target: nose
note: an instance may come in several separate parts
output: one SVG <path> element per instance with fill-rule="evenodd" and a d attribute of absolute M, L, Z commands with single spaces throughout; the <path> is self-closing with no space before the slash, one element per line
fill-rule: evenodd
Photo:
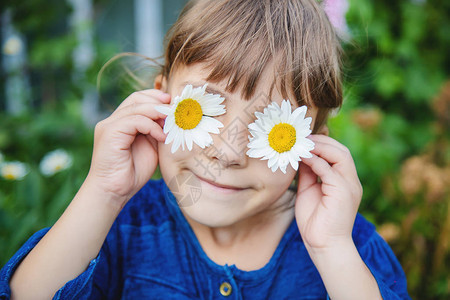
<path fill-rule="evenodd" d="M 248 140 L 248 131 L 247 124 L 243 118 L 235 115 L 220 116 L 219 120 L 224 124 L 224 127 L 220 129 L 220 134 L 212 134 L 213 140 L 213 144 L 209 147 L 205 149 L 205 154 L 209 156 L 212 159 L 216 160 L 222 167 L 227 168 L 231 167 L 238 168 L 243 168 L 247 166 L 248 160 L 248 156 L 246 155 Z"/>

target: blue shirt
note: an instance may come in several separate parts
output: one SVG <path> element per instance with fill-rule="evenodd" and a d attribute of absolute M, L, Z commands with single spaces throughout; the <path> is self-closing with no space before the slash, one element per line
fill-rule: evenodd
<path fill-rule="evenodd" d="M 86 270 L 74 279 L 68 282 L 55 294 L 53 299 L 246 299 L 327 299 L 327 293 L 320 276 L 309 256 L 302 241 L 295 219 L 290 224 L 269 262 L 260 269 L 252 271 L 239 270 L 235 265 L 220 265 L 211 260 L 205 253 L 190 226 L 163 180 L 148 182 L 126 205 L 114 223 L 97 257 L 90 262 Z M 355 221 L 353 232 L 353 240 L 362 258 L 376 279 L 384 299 L 410 299 L 407 293 L 405 275 L 397 259 L 387 244 L 376 232 L 373 225 L 358 214 Z M 29 253 L 50 228 L 46 228 L 35 233 L 17 252 L 0 271 L 0 299 L 10 299 L 9 281 L 14 271 L 23 258 Z"/>

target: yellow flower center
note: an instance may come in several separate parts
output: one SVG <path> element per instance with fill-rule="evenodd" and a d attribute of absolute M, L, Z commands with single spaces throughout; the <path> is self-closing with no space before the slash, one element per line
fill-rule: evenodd
<path fill-rule="evenodd" d="M 203 114 L 200 104 L 195 100 L 189 98 L 181 101 L 177 106 L 174 113 L 175 117 L 175 122 L 181 129 L 187 130 L 195 128 L 200 122 L 202 118 Z"/>
<path fill-rule="evenodd" d="M 16 179 L 16 176 L 15 175 L 11 173 L 8 173 L 4 175 L 4 178 L 8 180 L 12 180 Z"/>
<path fill-rule="evenodd" d="M 282 153 L 290 150 L 294 145 L 296 141 L 296 132 L 295 128 L 291 125 L 286 123 L 279 123 L 273 127 L 268 136 L 269 144 L 273 149 L 279 153 Z"/>
<path fill-rule="evenodd" d="M 8 180 L 15 180 L 16 178 L 15 171 L 13 166 L 5 166 L 3 172 L 3 177 Z"/>

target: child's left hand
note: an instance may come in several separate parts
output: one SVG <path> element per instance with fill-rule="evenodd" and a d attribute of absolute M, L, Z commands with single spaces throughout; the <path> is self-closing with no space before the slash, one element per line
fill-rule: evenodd
<path fill-rule="evenodd" d="M 315 148 L 312 152 L 313 158 L 303 158 L 299 170 L 299 182 L 295 210 L 296 220 L 303 240 L 309 252 L 314 251 L 323 251 L 336 249 L 342 245 L 352 243 L 352 230 L 362 195 L 362 187 L 358 177 L 353 159 L 349 150 L 337 141 L 325 135 L 313 135 L 309 137 L 315 144 Z"/>

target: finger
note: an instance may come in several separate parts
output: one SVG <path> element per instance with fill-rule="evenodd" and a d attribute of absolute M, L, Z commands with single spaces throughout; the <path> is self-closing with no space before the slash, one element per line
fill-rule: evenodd
<path fill-rule="evenodd" d="M 116 120 L 128 115 L 142 115 L 150 118 L 153 120 L 164 119 L 168 116 L 155 109 L 155 103 L 134 103 L 129 105 L 115 111 L 110 117 L 111 119 Z M 157 104 L 160 106 L 166 106 L 168 104 Z"/>
<path fill-rule="evenodd" d="M 312 140 L 314 142 L 320 142 L 332 145 L 342 150 L 343 151 L 348 151 L 347 147 L 345 147 L 345 146 L 334 139 L 328 136 L 320 134 L 314 134 L 316 135 L 311 135 L 307 137 Z"/>
<path fill-rule="evenodd" d="M 316 183 L 311 185 L 308 189 L 302 192 L 297 194 L 296 205 L 296 211 L 299 217 L 298 220 L 304 220 L 308 219 L 309 215 L 315 210 L 322 197 L 322 192 L 320 183 Z"/>
<path fill-rule="evenodd" d="M 304 164 L 310 167 L 313 173 L 320 177 L 321 181 L 326 184 L 335 185 L 342 181 L 342 176 L 335 171 L 326 160 L 314 154 L 312 158 L 303 158 L 302 160 Z"/>
<path fill-rule="evenodd" d="M 124 134 L 129 137 L 129 140 L 127 141 L 125 149 L 129 149 L 129 147 L 134 140 L 137 134 L 141 134 L 148 135 L 152 137 L 160 142 L 164 142 L 167 134 L 164 134 L 163 129 L 155 122 L 149 118 L 144 115 L 134 115 L 126 116 L 120 119 L 116 122 L 110 124 L 115 124 L 109 130 L 114 131 Z"/>
<path fill-rule="evenodd" d="M 305 190 L 312 186 L 313 184 L 317 183 L 317 176 L 312 170 L 309 166 L 301 162 L 299 168 L 299 178 L 298 189 L 298 193 L 300 193 Z"/>
<path fill-rule="evenodd" d="M 345 147 L 342 147 L 346 150 L 342 151 L 338 150 L 334 145 L 316 142 L 316 146 L 312 153 L 324 159 L 328 163 L 333 165 L 329 167 L 338 175 L 333 181 L 326 181 L 319 175 L 324 183 L 330 184 L 328 185 L 322 185 L 323 194 L 330 194 L 331 196 L 336 187 L 339 190 L 346 186 L 350 188 L 354 199 L 361 199 L 362 193 L 362 186 L 359 179 L 354 161 L 349 150 Z"/>
<path fill-rule="evenodd" d="M 135 103 L 144 103 L 154 100 L 152 101 L 156 101 L 157 104 L 164 103 L 169 104 L 171 98 L 169 94 L 165 93 L 160 90 L 154 89 L 149 89 L 145 90 L 137 91 L 131 94 L 120 104 L 116 110 L 132 104 Z"/>
<path fill-rule="evenodd" d="M 131 147 L 132 156 L 133 156 L 134 165 L 136 172 L 136 176 L 142 178 L 138 178 L 138 182 L 145 182 L 149 180 L 152 174 L 150 173 L 154 168 L 157 163 L 158 159 L 157 152 L 157 146 L 154 145 L 154 139 L 149 140 L 143 135 L 137 135 L 136 138 Z"/>
<path fill-rule="evenodd" d="M 315 148 L 311 152 L 326 160 L 335 169 L 343 176 L 357 176 L 356 168 L 352 157 L 350 152 L 345 148 L 347 150 L 342 150 L 342 148 L 337 148 L 334 144 L 330 144 L 316 141 L 315 144 Z"/>

